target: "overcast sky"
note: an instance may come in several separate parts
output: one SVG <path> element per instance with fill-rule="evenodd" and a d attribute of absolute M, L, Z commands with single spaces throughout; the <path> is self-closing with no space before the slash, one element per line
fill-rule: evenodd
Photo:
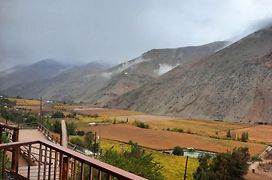
<path fill-rule="evenodd" d="M 0 69 L 6 68 L 11 65 L 35 62 L 43 59 L 50 58 L 69 63 L 100 61 L 116 63 L 126 61 L 138 56 L 144 52 L 154 48 L 166 48 L 205 44 L 213 41 L 229 39 L 236 39 L 249 33 L 254 31 L 264 24 L 269 22 L 272 16 L 272 0 L 0 0 Z"/>

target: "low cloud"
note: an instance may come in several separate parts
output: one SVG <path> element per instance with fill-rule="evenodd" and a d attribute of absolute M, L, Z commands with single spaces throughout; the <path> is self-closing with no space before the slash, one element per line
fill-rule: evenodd
<path fill-rule="evenodd" d="M 22 1 L 18 0 L 0 0 L 0 69 L 17 64 L 21 64 L 30 63 L 44 59 L 50 58 L 65 62 L 78 64 L 79 62 L 84 63 L 100 60 L 114 64 L 126 61 L 132 59 L 149 50 L 155 48 L 172 48 L 193 45 L 198 45 L 220 40 L 240 38 L 260 28 L 270 24 L 272 16 L 271 8 L 272 4 L 272 0 L 207 0 L 203 1 L 195 0 L 171 0 L 171 2 L 164 0 L 139 0 L 135 1 L 119 0 L 110 1 L 106 0 L 83 0 L 79 1 L 69 0 L 26 0 Z"/>

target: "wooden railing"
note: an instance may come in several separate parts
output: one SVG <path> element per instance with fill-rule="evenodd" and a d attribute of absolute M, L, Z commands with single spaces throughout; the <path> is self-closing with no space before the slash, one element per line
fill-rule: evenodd
<path fill-rule="evenodd" d="M 33 160 L 33 153 L 36 157 L 37 161 L 33 164 L 28 163 L 28 165 L 23 167 L 19 167 L 18 165 L 18 161 L 15 161 L 17 164 L 14 166 L 18 168 L 10 168 L 3 165 L 1 170 L 3 179 L 6 176 L 12 176 L 16 179 L 38 179 L 36 180 L 45 179 L 51 179 L 53 180 L 58 179 L 62 180 L 73 179 L 78 179 L 82 180 L 86 179 L 90 180 L 115 179 L 127 180 L 125 179 L 136 180 L 143 180 L 143 178 L 100 161 L 56 144 L 48 141 L 40 140 L 39 141 L 19 142 L 15 142 L 4 144 L 0 144 L 0 150 L 3 154 L 1 155 L 5 156 L 6 151 L 11 151 L 12 154 L 17 152 L 13 149 L 19 149 L 23 147 L 27 150 L 25 154 L 29 160 L 29 161 Z"/>

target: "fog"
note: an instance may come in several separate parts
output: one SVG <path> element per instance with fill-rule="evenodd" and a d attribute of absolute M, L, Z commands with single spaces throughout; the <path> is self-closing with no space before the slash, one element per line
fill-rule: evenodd
<path fill-rule="evenodd" d="M 198 45 L 220 40 L 236 40 L 269 24 L 272 17 L 272 12 L 270 8 L 272 4 L 271 0 L 161 0 L 139 0 L 135 1 L 125 0 L 22 0 L 0 0 L 0 70 L 14 65 L 30 63 L 49 58 L 67 63 L 78 64 L 86 63 L 94 61 L 103 62 L 114 64 L 126 61 L 132 59 L 149 50 L 155 48 L 170 48 L 194 45 Z"/>

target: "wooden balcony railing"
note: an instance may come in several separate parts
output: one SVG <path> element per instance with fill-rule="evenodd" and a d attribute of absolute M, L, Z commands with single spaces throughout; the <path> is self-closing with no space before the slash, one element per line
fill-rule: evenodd
<path fill-rule="evenodd" d="M 37 141 L 21 142 L 13 142 L 4 144 L 0 144 L 0 151 L 3 157 L 6 157 L 8 150 L 12 153 L 19 153 L 18 149 L 24 149 L 24 155 L 28 163 L 23 166 L 19 166 L 18 160 L 12 160 L 13 163 L 17 163 L 9 167 L 3 161 L 1 169 L 1 175 L 2 179 L 7 179 L 11 178 L 18 179 L 35 179 L 39 180 L 44 179 L 53 180 L 57 179 L 64 180 L 70 179 L 77 180 L 88 180 L 116 179 L 127 180 L 144 180 L 144 178 L 138 176 L 118 168 L 82 154 L 48 141 L 42 140 Z M 18 156 L 12 156 L 12 158 L 18 158 Z"/>

